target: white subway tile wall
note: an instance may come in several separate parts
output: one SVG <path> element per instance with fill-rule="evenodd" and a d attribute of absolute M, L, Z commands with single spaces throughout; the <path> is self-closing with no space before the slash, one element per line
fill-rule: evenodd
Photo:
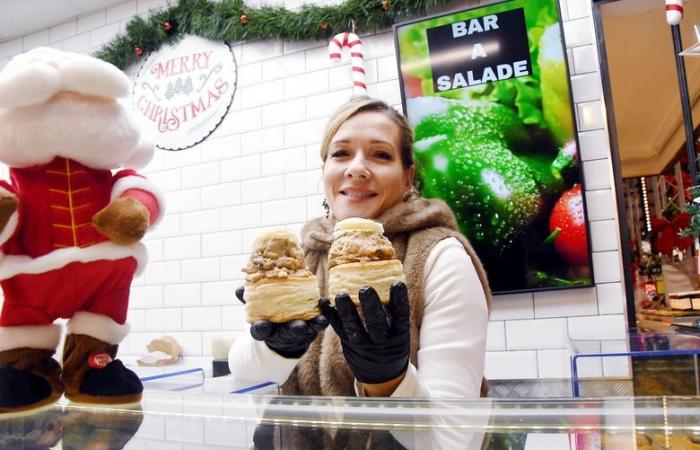
<path fill-rule="evenodd" d="M 580 154 L 583 161 L 587 161 L 599 159 L 605 159 L 607 156 L 607 137 L 602 129 L 596 130 L 584 132 L 580 132 L 579 135 Z"/>
<path fill-rule="evenodd" d="M 569 71 L 572 75 L 576 73 L 575 68 L 573 61 L 573 49 L 569 48 L 566 49 L 567 61 L 567 66 Z"/>
<path fill-rule="evenodd" d="M 530 319 L 534 318 L 534 306 L 532 293 L 523 293 L 521 294 L 501 295 L 494 298 L 491 305 L 490 320 L 505 320 Z"/>
<path fill-rule="evenodd" d="M 212 336 L 234 336 L 247 331 L 244 308 L 234 297 L 234 290 L 240 284 L 252 237 L 263 228 L 284 225 L 297 232 L 306 221 L 322 214 L 323 192 L 319 146 L 327 120 L 334 109 L 350 97 L 352 85 L 349 62 L 334 65 L 328 57 L 326 41 L 289 42 L 262 40 L 232 44 L 238 67 L 236 96 L 226 118 L 208 139 L 192 148 L 175 152 L 158 150 L 153 162 L 143 171 L 163 190 L 168 207 L 161 225 L 146 237 L 151 263 L 133 283 L 129 319 L 133 329 L 121 349 L 128 358 L 145 354 L 147 343 L 167 332 L 180 341 L 186 363 L 209 365 Z M 570 377 L 566 340 L 570 338 L 621 337 L 626 330 L 616 206 L 597 55 L 589 0 L 560 0 L 579 132 L 580 152 L 584 167 L 596 286 L 591 288 L 496 296 L 493 300 L 487 339 L 486 376 L 493 379 Z M 121 32 L 132 16 L 165 6 L 167 0 L 131 0 L 47 29 L 0 43 L 0 69 L 12 56 L 43 44 L 79 52 L 93 52 Z M 399 107 L 401 102 L 393 37 L 389 30 L 362 37 L 369 93 Z M 202 444 L 202 430 L 185 423 L 150 423 L 154 439 L 169 435 Z M 627 363 L 593 360 L 582 363 L 582 375 L 625 376 Z M 252 8 L 262 4 L 295 8 L 311 0 L 248 0 Z M 130 67 L 127 71 L 133 77 L 138 67 Z"/>
<path fill-rule="evenodd" d="M 606 220 L 602 221 L 594 221 L 590 223 L 590 229 L 592 241 L 592 247 L 593 251 L 602 251 L 617 250 L 619 241 L 617 226 L 615 220 Z"/>
<path fill-rule="evenodd" d="M 620 339 L 625 337 L 625 317 L 619 314 L 615 315 L 605 315 L 582 317 L 575 317 L 567 318 L 568 324 L 568 334 L 571 339 Z"/>
<path fill-rule="evenodd" d="M 556 349 L 554 350 L 538 350 L 537 357 L 539 372 L 538 374 L 540 378 L 569 378 L 571 375 L 571 369 L 570 354 L 568 350 Z"/>
<path fill-rule="evenodd" d="M 45 46 L 49 44 L 49 30 L 47 29 L 41 31 L 24 36 L 23 41 L 23 49 L 28 50 L 40 46 Z M 2 48 L 2 44 L 0 44 L 0 49 Z M 104 16 L 104 12 L 102 15 Z"/>
<path fill-rule="evenodd" d="M 587 73 L 589 74 L 575 75 L 571 76 L 572 94 L 574 102 L 590 101 L 600 99 L 601 95 L 601 81 L 599 75 L 596 73 Z"/>
<path fill-rule="evenodd" d="M 602 160 L 585 161 L 583 164 L 583 169 L 586 189 L 590 190 L 609 189 L 611 186 L 611 179 L 610 164 L 607 159 L 600 159 Z"/>
<path fill-rule="evenodd" d="M 71 21 L 49 28 L 49 41 L 51 44 L 55 44 L 60 41 L 63 41 L 76 35 L 77 25 L 77 20 L 71 20 Z"/>
<path fill-rule="evenodd" d="M 601 189 L 603 190 L 589 191 L 586 192 L 586 203 L 588 215 L 589 221 L 609 219 L 616 219 L 616 209 L 614 201 L 614 192 L 610 189 Z"/>
<path fill-rule="evenodd" d="M 597 282 L 617 282 L 621 280 L 621 257 L 619 252 L 615 251 L 607 251 L 603 252 L 593 252 L 593 265 L 594 277 Z"/>
<path fill-rule="evenodd" d="M 23 48 L 23 38 L 16 38 L 11 40 L 0 43 L 0 58 L 4 59 L 15 55 L 22 52 Z M 47 37 L 46 43 L 48 43 L 48 32 Z"/>
<path fill-rule="evenodd" d="M 537 351 L 527 350 L 529 351 L 490 351 L 486 353 L 485 362 L 485 377 L 488 379 L 532 379 L 538 377 Z"/>
<path fill-rule="evenodd" d="M 571 20 L 580 18 L 585 17 L 589 17 L 591 14 L 591 4 L 590 0 L 567 0 L 567 4 L 568 18 Z"/>
<path fill-rule="evenodd" d="M 572 49 L 573 63 L 575 72 L 579 74 L 593 72 L 597 70 L 596 57 L 596 53 L 593 45 L 587 45 L 585 46 L 577 47 Z"/>
<path fill-rule="evenodd" d="M 202 283 L 179 283 L 177 284 L 171 284 L 164 286 L 164 306 L 169 307 L 178 307 L 199 306 L 202 302 Z"/>
<path fill-rule="evenodd" d="M 115 35 L 119 34 L 122 30 L 120 23 L 112 23 L 110 24 L 96 28 L 90 31 L 90 41 L 91 49 L 96 50 L 104 44 L 108 42 L 115 37 Z"/>
<path fill-rule="evenodd" d="M 577 108 L 578 127 L 579 131 L 588 131 L 603 128 L 604 122 L 601 101 L 590 101 L 592 102 L 578 103 Z"/>
<path fill-rule="evenodd" d="M 623 287 L 621 283 L 617 282 L 611 283 L 597 283 L 596 287 L 597 293 L 599 313 L 602 314 L 623 314 L 625 310 L 625 300 Z"/>
<path fill-rule="evenodd" d="M 493 351 L 496 350 L 506 350 L 505 329 L 505 322 L 501 321 L 493 321 L 493 320 L 489 322 L 487 330 L 487 350 Z"/>
<path fill-rule="evenodd" d="M 564 22 L 563 27 L 566 46 L 571 48 L 583 45 L 593 44 L 594 40 L 593 23 L 589 18 L 581 18 L 583 19 L 568 20 Z"/>
<path fill-rule="evenodd" d="M 598 313 L 597 298 L 595 288 L 581 288 L 566 293 L 566 302 L 562 302 L 562 291 L 553 291 L 537 292 L 534 294 L 535 318 L 541 318 L 583 316 L 595 315 Z"/>
<path fill-rule="evenodd" d="M 609 356 L 602 359 L 603 372 L 604 376 L 613 377 L 631 377 L 631 362 L 629 357 L 623 356 Z M 629 350 L 629 346 L 626 340 L 618 340 L 601 341 L 601 351 L 604 353 L 623 353 Z"/>
<path fill-rule="evenodd" d="M 559 318 L 528 320 L 514 320 L 506 322 L 506 340 L 508 349 L 517 350 L 565 348 L 568 340 L 566 318 Z"/>
<path fill-rule="evenodd" d="M 103 10 L 88 14 L 78 17 L 77 22 L 77 26 L 76 33 L 83 33 L 104 26 L 106 23 L 106 11 L 104 10 Z"/>
<path fill-rule="evenodd" d="M 118 22 L 122 20 L 129 19 L 134 16 L 137 12 L 137 0 L 132 0 L 107 8 L 106 11 L 106 23 Z"/>

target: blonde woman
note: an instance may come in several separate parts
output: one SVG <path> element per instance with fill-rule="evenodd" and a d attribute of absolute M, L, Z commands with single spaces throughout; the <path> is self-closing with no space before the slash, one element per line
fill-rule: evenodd
<path fill-rule="evenodd" d="M 329 121 L 321 146 L 327 215 L 309 222 L 302 231 L 303 246 L 309 269 L 317 275 L 322 295 L 327 295 L 327 258 L 335 222 L 350 217 L 363 217 L 381 222 L 404 267 L 407 282 L 392 285 L 390 303 L 383 308 L 373 288 L 363 288 L 358 293 L 366 325 L 359 319 L 360 313 L 346 294 L 338 294 L 334 308 L 326 298 L 319 301 L 322 315 L 310 321 L 297 320 L 281 325 L 259 320 L 251 326 L 250 335 L 236 341 L 230 352 L 229 365 L 236 378 L 254 381 L 272 380 L 280 383 L 284 394 L 295 395 L 372 396 L 455 398 L 477 398 L 482 390 L 488 308 L 491 297 L 486 275 L 478 258 L 465 237 L 460 234 L 454 215 L 441 200 L 421 198 L 413 188 L 415 167 L 412 150 L 412 131 L 406 119 L 382 101 L 362 97 L 343 105 Z"/>

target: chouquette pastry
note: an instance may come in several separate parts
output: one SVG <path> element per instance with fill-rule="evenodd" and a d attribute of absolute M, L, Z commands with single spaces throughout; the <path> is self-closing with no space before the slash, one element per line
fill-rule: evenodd
<path fill-rule="evenodd" d="M 247 265 L 242 271 L 246 273 L 244 283 L 244 299 L 246 303 L 246 319 L 250 324 L 259 319 L 265 319 L 271 322 L 281 323 L 297 319 L 308 320 L 319 315 L 318 302 L 320 296 L 316 278 L 306 267 L 303 252 L 295 235 L 287 228 L 274 228 L 261 233 L 254 239 L 251 257 Z"/>
<path fill-rule="evenodd" d="M 382 224 L 371 220 L 360 218 L 349 218 L 336 223 L 333 233 L 334 239 L 329 252 L 329 297 L 332 303 L 338 293 L 344 292 L 349 295 L 355 304 L 359 305 L 358 291 L 365 286 L 371 286 L 376 290 L 382 303 L 387 304 L 390 299 L 390 287 L 396 280 L 405 281 L 402 264 L 395 256 L 395 252 L 390 241 L 383 235 L 384 231 Z"/>

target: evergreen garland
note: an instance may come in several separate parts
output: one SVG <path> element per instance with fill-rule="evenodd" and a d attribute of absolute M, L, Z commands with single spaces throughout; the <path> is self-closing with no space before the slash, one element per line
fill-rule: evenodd
<path fill-rule="evenodd" d="M 158 49 L 163 43 L 172 41 L 182 34 L 193 34 L 214 40 L 235 41 L 264 38 L 296 41 L 328 38 L 338 33 L 351 30 L 354 22 L 356 32 L 361 33 L 389 27 L 398 19 L 427 13 L 429 7 L 447 3 L 451 0 L 346 0 L 343 4 L 334 6 L 320 6 L 306 5 L 295 11 L 280 7 L 248 8 L 242 0 L 222 0 L 218 2 L 207 0 L 178 0 L 176 5 L 152 13 L 145 19 L 137 16 L 126 25 L 126 32 L 105 45 L 97 52 L 96 56 L 122 69 L 137 61 L 141 55 Z"/>

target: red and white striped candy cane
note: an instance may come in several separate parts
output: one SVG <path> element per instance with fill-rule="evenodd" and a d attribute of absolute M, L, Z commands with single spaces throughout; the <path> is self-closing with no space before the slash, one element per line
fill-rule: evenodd
<path fill-rule="evenodd" d="M 683 16 L 683 0 L 665 0 L 666 15 L 667 21 L 669 25 L 677 25 L 680 23 Z"/>
<path fill-rule="evenodd" d="M 348 32 L 338 34 L 332 38 L 329 44 L 329 56 L 333 62 L 339 62 L 341 59 L 343 46 L 350 48 L 353 85 L 353 95 L 358 96 L 363 96 L 367 95 L 367 87 L 365 81 L 365 73 L 363 61 L 364 56 L 362 48 L 362 44 L 360 39 L 355 33 Z"/>

